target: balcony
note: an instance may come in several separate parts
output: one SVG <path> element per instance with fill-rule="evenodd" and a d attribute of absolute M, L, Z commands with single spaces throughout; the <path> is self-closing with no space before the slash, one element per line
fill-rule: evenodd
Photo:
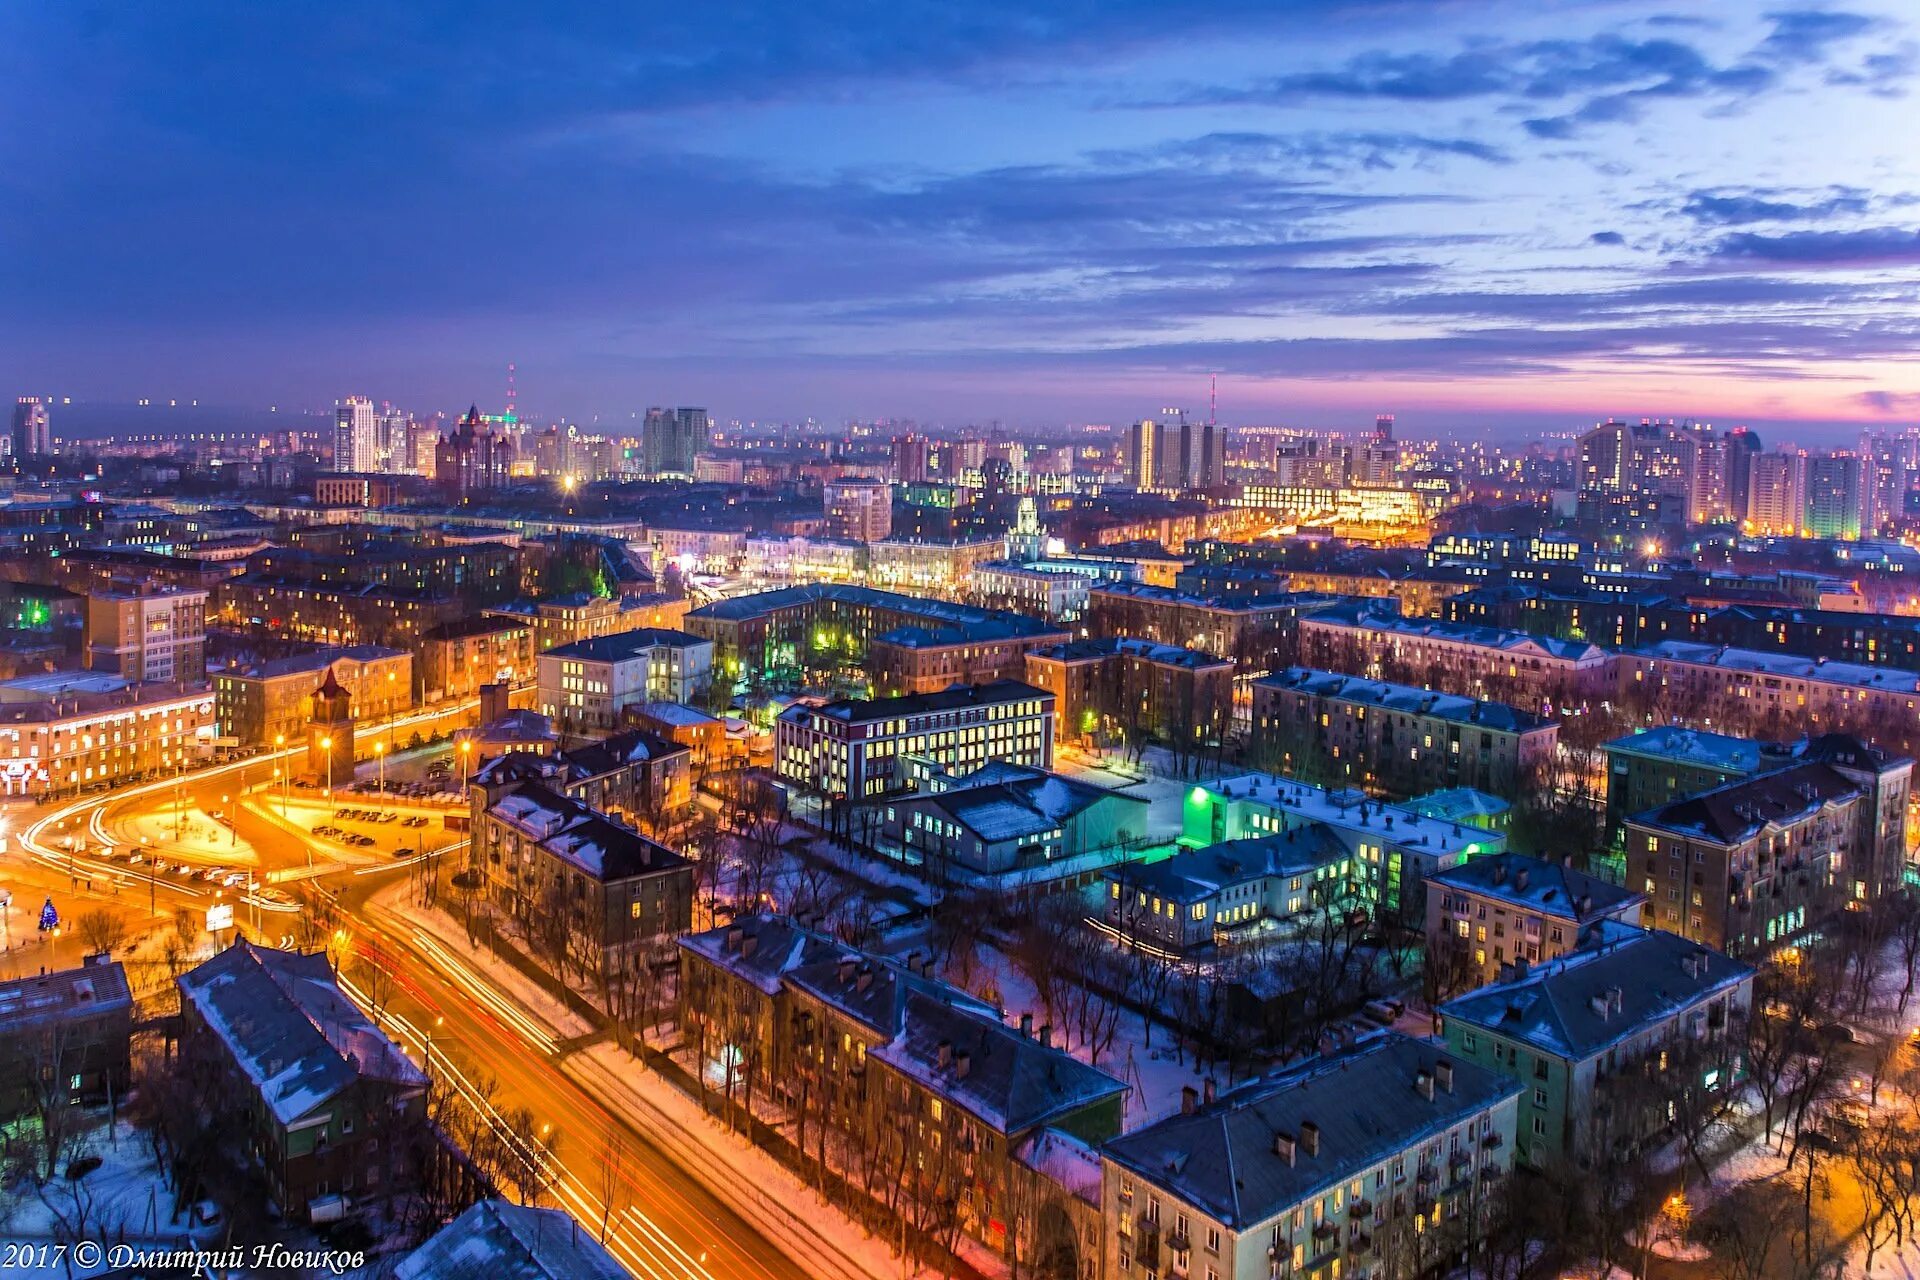
<path fill-rule="evenodd" d="M 1491 1151 L 1499 1150 L 1504 1144 L 1503 1136 L 1497 1132 L 1491 1132 L 1484 1137 L 1481 1143 L 1483 1149 Z"/>
<path fill-rule="evenodd" d="M 1373 1211 L 1373 1203 L 1369 1200 L 1363 1198 L 1353 1200 L 1349 1207 L 1349 1217 L 1355 1220 L 1359 1220 L 1369 1217 Z"/>

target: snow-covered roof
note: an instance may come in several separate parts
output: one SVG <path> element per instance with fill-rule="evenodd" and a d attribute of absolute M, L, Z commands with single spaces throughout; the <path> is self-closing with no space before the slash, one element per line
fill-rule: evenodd
<path fill-rule="evenodd" d="M 1920 691 L 1920 671 L 1886 666 L 1871 666 L 1790 654 L 1734 648 L 1687 641 L 1671 640 L 1625 651 L 1627 657 L 1676 661 L 1724 669 L 1793 678 L 1823 683 L 1911 693 Z"/>
<path fill-rule="evenodd" d="M 900 1029 L 891 1041 L 870 1051 L 869 1056 L 907 1077 L 1004 1135 L 1019 1135 L 1124 1093 L 1128 1086 L 1114 1077 L 978 1012 L 919 991 L 907 992 Z"/>
<path fill-rule="evenodd" d="M 1090 1206 L 1100 1207 L 1101 1163 L 1097 1149 L 1064 1130 L 1050 1127 L 1037 1131 L 1014 1152 L 1017 1160 Z"/>
<path fill-rule="evenodd" d="M 1752 979 L 1754 968 L 1668 931 L 1613 929 L 1597 935 L 1603 940 L 1527 969 L 1524 973 L 1461 996 L 1439 1007 L 1442 1017 L 1538 1047 L 1564 1059 L 1580 1061 Z"/>
<path fill-rule="evenodd" d="M 1254 682 L 1254 686 L 1282 690 L 1330 700 L 1513 733 L 1526 733 L 1548 728 L 1552 722 L 1512 705 L 1434 691 L 1414 686 L 1364 679 L 1353 675 L 1307 667 L 1294 667 Z"/>
<path fill-rule="evenodd" d="M 378 1081 L 403 1089 L 425 1087 L 424 1073 L 340 991 L 324 953 L 283 952 L 241 940 L 178 979 L 183 1000 L 191 1005 L 207 1028 L 220 1039 L 281 1125 L 293 1124 L 362 1079 Z"/>
<path fill-rule="evenodd" d="M 519 1206 L 499 1198 L 475 1203 L 398 1264 L 394 1273 L 396 1280 L 630 1280 L 630 1273 L 600 1245 L 591 1231 L 585 1230 L 565 1211 Z"/>
<path fill-rule="evenodd" d="M 564 859 L 600 881 L 607 882 L 678 868 L 687 858 L 610 817 L 539 782 L 522 783 L 487 807 L 487 814 L 515 828 L 551 855 Z"/>
<path fill-rule="evenodd" d="M 1057 828 L 1104 799 L 1146 805 L 1146 799 L 1117 792 L 1036 768 L 1003 761 L 990 763 L 958 779 L 953 789 L 894 802 L 906 805 L 920 804 L 938 808 L 987 844 L 1037 835 Z"/>
<path fill-rule="evenodd" d="M 1307 822 L 1321 822 L 1336 829 L 1368 835 L 1409 850 L 1441 857 L 1466 853 L 1481 853 L 1499 847 L 1504 837 L 1484 828 L 1421 814 L 1412 807 L 1385 803 L 1356 789 L 1325 789 L 1281 775 L 1252 772 L 1215 780 L 1195 789 L 1225 800 L 1257 805 Z"/>
<path fill-rule="evenodd" d="M 1303 621 L 1308 625 L 1336 627 L 1431 639 L 1443 642 L 1538 656 L 1551 660 L 1576 663 L 1603 662 L 1610 656 L 1605 649 L 1585 641 L 1567 640 L 1546 635 L 1426 618 L 1408 618 L 1387 610 L 1377 602 L 1357 601 L 1317 611 Z"/>

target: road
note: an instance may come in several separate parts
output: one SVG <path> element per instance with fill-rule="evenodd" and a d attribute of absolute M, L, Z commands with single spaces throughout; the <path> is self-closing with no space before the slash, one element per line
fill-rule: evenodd
<path fill-rule="evenodd" d="M 239 927 L 271 944 L 292 929 L 296 907 L 153 868 L 153 857 L 228 865 L 267 875 L 292 874 L 286 886 L 301 897 L 324 895 L 334 903 L 355 955 L 391 975 L 388 991 L 381 991 L 381 1024 L 439 1079 L 496 1118 L 523 1106 L 552 1141 L 550 1198 L 597 1236 L 606 1217 L 608 1249 L 643 1280 L 805 1280 L 811 1273 L 646 1140 L 629 1122 L 572 1080 L 562 1068 L 564 1046 L 485 983 L 462 961 L 395 918 L 369 909 L 370 895 L 405 875 L 411 862 L 394 860 L 394 850 L 414 838 L 394 825 L 368 827 L 384 844 L 354 865 L 334 863 L 342 846 L 299 836 L 277 817 L 280 797 L 271 783 L 274 756 L 200 770 L 186 778 L 49 807 L 21 821 L 6 859 L 7 881 L 20 886 L 11 918 L 31 930 L 40 886 L 58 884 L 76 906 L 111 904 L 145 926 L 169 923 L 178 907 L 201 913 L 214 901 L 238 899 Z M 68 835 L 84 850 L 125 846 L 156 822 L 196 810 L 232 815 L 226 852 L 203 820 L 202 848 L 160 840 L 140 865 L 65 848 Z M 343 982 L 364 1006 L 374 1004 L 365 968 L 348 964 Z M 244 794 L 243 773 L 254 786 L 256 805 L 250 809 L 233 798 Z M 343 806 L 369 803 L 359 797 L 335 797 Z"/>

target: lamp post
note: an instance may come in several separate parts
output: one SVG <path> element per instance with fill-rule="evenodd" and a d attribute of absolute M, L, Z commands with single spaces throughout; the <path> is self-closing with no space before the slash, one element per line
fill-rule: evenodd
<path fill-rule="evenodd" d="M 385 799 L 384 776 L 384 758 L 386 746 L 384 742 L 376 741 L 375 746 L 378 774 L 378 788 L 384 804 Z"/>
<path fill-rule="evenodd" d="M 423 1072 L 430 1084 L 431 1080 L 432 1051 L 434 1034 L 444 1024 L 444 1016 L 436 1017 L 433 1027 L 428 1029 L 425 1039 L 425 1050 Z"/>
<path fill-rule="evenodd" d="M 332 739 L 330 735 L 323 736 L 321 744 L 326 755 L 327 770 L 326 775 L 326 786 L 324 798 L 330 801 L 333 776 L 333 758 L 331 752 Z"/>

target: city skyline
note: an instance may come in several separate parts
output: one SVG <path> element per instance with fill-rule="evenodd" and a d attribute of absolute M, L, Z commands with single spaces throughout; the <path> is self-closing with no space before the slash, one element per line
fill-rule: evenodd
<path fill-rule="evenodd" d="M 129 403 L 143 395 L 320 410 L 349 393 L 443 408 L 499 398 L 507 362 L 518 362 L 531 416 L 613 426 L 650 403 L 707 404 L 719 420 L 910 417 L 943 424 L 1125 422 L 1168 402 L 1197 407 L 1217 372 L 1225 421 L 1359 429 L 1376 411 L 1397 411 L 1410 435 L 1480 430 L 1510 436 L 1650 414 L 1770 427 L 1810 444 L 1920 417 L 1910 309 L 1920 277 L 1916 163 L 1900 151 L 1919 34 L 1891 3 L 1788 11 L 1741 5 L 1705 21 L 1646 4 L 1423 9 L 1360 4 L 1119 9 L 1042 18 L 997 8 L 861 20 L 854 14 L 574 18 L 563 28 L 483 5 L 452 21 L 339 6 L 323 19 L 262 12 L 228 23 L 26 7 L 0 20 L 28 58 L 0 142 L 17 196 L 0 216 L 13 292 L 4 368 L 18 389 Z"/>

